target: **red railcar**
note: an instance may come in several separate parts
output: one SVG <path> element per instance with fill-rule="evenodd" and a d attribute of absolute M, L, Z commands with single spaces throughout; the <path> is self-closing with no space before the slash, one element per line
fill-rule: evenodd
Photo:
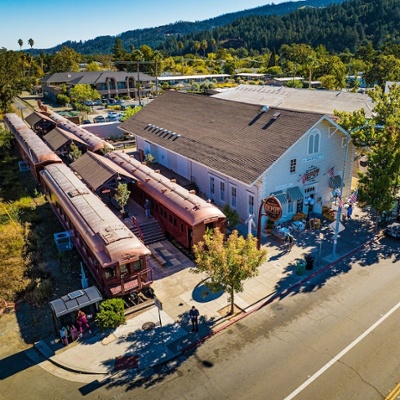
<path fill-rule="evenodd" d="M 213 229 L 217 227 L 224 233 L 225 232 L 226 216 L 214 205 L 196 195 L 194 191 L 189 191 L 176 183 L 174 180 L 170 180 L 134 158 L 122 152 L 113 152 L 106 154 L 106 157 L 135 177 L 137 183 L 132 183 L 129 188 L 133 199 L 138 203 L 144 206 L 146 199 L 150 199 L 151 213 L 159 222 L 166 234 L 175 240 L 191 252 L 192 246 L 202 240 L 207 229 Z"/>
<path fill-rule="evenodd" d="M 7 113 L 4 117 L 4 122 L 8 129 L 14 137 L 17 148 L 22 158 L 28 166 L 36 181 L 38 181 L 38 172 L 43 169 L 44 166 L 55 163 L 62 163 L 62 161 L 42 140 L 34 131 L 30 129 L 20 117 L 14 113 Z"/>
<path fill-rule="evenodd" d="M 83 258 L 100 288 L 106 297 L 114 297 L 123 296 L 147 288 L 153 281 L 152 270 L 147 267 L 147 257 L 151 252 L 119 219 L 96 195 L 92 193 L 82 181 L 64 164 L 53 164 L 45 167 L 40 173 L 40 180 L 46 196 L 54 211 L 65 228 L 70 234 L 75 246 Z"/>

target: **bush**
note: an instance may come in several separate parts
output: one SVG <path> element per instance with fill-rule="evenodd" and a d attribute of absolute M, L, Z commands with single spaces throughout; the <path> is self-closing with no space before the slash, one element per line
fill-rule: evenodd
<path fill-rule="evenodd" d="M 122 299 L 116 298 L 114 299 L 109 299 L 101 302 L 100 306 L 100 310 L 96 316 L 96 322 L 98 326 L 102 329 L 108 329 L 117 327 L 125 322 L 124 308 L 124 304 Z"/>

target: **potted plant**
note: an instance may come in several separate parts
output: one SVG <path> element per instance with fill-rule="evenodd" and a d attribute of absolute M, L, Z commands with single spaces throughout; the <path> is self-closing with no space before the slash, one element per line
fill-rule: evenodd
<path fill-rule="evenodd" d="M 271 233 L 275 225 L 275 222 L 269 219 L 268 219 L 266 223 L 266 231 L 267 233 Z"/>

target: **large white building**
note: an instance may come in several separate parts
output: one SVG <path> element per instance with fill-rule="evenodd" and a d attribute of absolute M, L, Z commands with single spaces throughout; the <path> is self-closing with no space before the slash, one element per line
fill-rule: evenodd
<path fill-rule="evenodd" d="M 263 199 L 274 193 L 283 205 L 283 220 L 288 220 L 299 211 L 307 211 L 305 199 L 311 196 L 314 200 L 314 212 L 321 213 L 323 205 L 331 205 L 333 188 L 341 187 L 341 177 L 345 164 L 344 195 L 349 195 L 355 146 L 347 140 L 347 133 L 331 119 L 323 114 L 273 108 L 218 99 L 205 96 L 171 92 L 165 92 L 136 115 L 121 124 L 120 128 L 136 137 L 137 147 L 142 156 L 151 153 L 157 162 L 196 183 L 201 195 L 221 206 L 228 204 L 239 213 L 240 218 L 244 220 L 251 214 L 257 215 Z M 346 164 L 343 157 L 348 143 Z"/>

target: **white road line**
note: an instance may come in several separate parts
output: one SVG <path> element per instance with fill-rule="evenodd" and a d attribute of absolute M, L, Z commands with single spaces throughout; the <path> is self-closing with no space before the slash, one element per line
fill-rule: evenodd
<path fill-rule="evenodd" d="M 334 357 L 325 365 L 294 391 L 283 400 L 291 400 L 296 396 L 308 386 L 321 375 L 336 362 L 348 352 L 361 341 L 371 332 L 389 317 L 393 313 L 400 307 L 400 302 L 399 302 L 362 334 L 357 338 L 343 350 Z"/>

